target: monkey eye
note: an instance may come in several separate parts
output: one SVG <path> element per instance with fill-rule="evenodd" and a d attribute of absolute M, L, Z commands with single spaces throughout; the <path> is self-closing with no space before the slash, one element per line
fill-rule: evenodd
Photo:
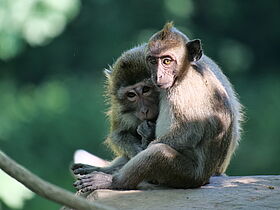
<path fill-rule="evenodd" d="M 133 92 L 128 92 L 127 95 L 128 98 L 133 98 L 137 95 Z"/>
<path fill-rule="evenodd" d="M 150 91 L 151 88 L 147 86 L 144 86 L 142 90 L 142 93 L 146 93 Z"/>
<path fill-rule="evenodd" d="M 166 65 L 170 65 L 172 61 L 172 59 L 168 58 L 164 58 L 162 62 L 162 63 Z"/>
<path fill-rule="evenodd" d="M 157 59 L 155 57 L 149 56 L 147 60 L 148 60 L 150 64 L 154 65 L 157 64 Z"/>

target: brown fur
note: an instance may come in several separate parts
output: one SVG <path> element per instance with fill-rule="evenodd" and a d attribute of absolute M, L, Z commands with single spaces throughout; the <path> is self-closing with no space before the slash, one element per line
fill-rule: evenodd
<path fill-rule="evenodd" d="M 181 164 L 182 169 L 187 170 L 193 183 L 206 183 L 211 175 L 224 173 L 238 144 L 240 136 L 240 121 L 242 120 L 241 107 L 230 83 L 217 65 L 204 54 L 198 62 L 191 62 L 186 59 L 191 54 L 185 46 L 188 42 L 188 38 L 176 29 L 168 26 L 169 30 L 169 36 L 167 31 L 163 31 L 168 40 L 156 39 L 157 34 L 150 39 L 148 53 L 158 52 L 157 46 L 164 46 L 167 41 L 169 46 L 169 40 L 178 40 L 178 44 L 171 47 L 183 46 L 181 49 L 185 62 L 178 66 L 178 76 L 173 86 L 169 89 L 161 91 L 160 113 L 157 123 L 156 135 L 157 139 L 154 143 L 163 143 L 169 145 L 187 158 L 192 160 L 191 166 Z M 162 110 L 164 106 L 168 106 L 169 112 L 169 123 L 166 127 L 166 117 Z M 163 33 L 160 30 L 159 34 Z"/>
<path fill-rule="evenodd" d="M 100 188 L 119 189 L 134 189 L 142 180 L 156 180 L 158 183 L 177 188 L 192 188 L 207 184 L 212 175 L 224 173 L 237 146 L 240 138 L 240 123 L 242 119 L 241 106 L 231 85 L 220 69 L 213 61 L 202 53 L 199 40 L 190 41 L 187 37 L 168 23 L 163 29 L 151 37 L 146 54 L 149 67 L 152 71 L 152 77 L 155 83 L 161 87 L 160 96 L 160 110 L 156 126 L 156 139 L 144 150 L 139 153 L 129 161 L 115 174 L 111 175 L 103 174 L 102 184 L 100 181 L 100 174 L 95 172 L 84 177 L 75 184 L 76 188 L 85 192 Z M 164 65 L 164 60 L 168 56 L 171 60 L 170 64 Z"/>

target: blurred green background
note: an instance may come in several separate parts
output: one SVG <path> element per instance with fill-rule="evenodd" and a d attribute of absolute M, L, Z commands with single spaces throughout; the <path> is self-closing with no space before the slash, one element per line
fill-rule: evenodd
<path fill-rule="evenodd" d="M 102 143 L 108 132 L 108 123 L 104 113 L 107 107 L 103 98 L 104 82 L 103 69 L 114 62 L 122 52 L 140 43 L 146 42 L 151 35 L 162 27 L 166 21 L 173 20 L 178 28 L 193 38 L 200 38 L 203 44 L 204 52 L 218 63 L 234 85 L 245 108 L 246 118 L 242 140 L 239 148 L 227 172 L 230 175 L 280 174 L 280 129 L 279 125 L 280 91 L 279 55 L 280 43 L 280 0 L 233 1 L 215 0 L 210 1 L 196 0 L 133 1 L 93 0 L 82 1 L 78 0 L 0 0 L 0 148 L 17 161 L 44 179 L 74 192 L 72 185 L 73 180 L 68 169 L 73 153 L 76 149 L 83 148 L 101 157 L 109 159 L 113 156 Z M 0 209 L 13 209 L 40 210 L 59 209 L 58 205 L 32 194 L 0 172 Z"/>

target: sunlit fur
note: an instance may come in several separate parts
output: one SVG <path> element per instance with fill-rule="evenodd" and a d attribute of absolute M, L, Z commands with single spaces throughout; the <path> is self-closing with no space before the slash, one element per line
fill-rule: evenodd
<path fill-rule="evenodd" d="M 156 132 L 157 142 L 165 143 L 173 148 L 177 148 L 179 152 L 184 153 L 183 148 L 188 145 L 194 147 L 195 158 L 194 162 L 197 166 L 194 170 L 194 176 L 197 178 L 208 179 L 211 175 L 224 173 L 237 146 L 240 138 L 240 123 L 242 120 L 241 106 L 230 83 L 217 65 L 211 59 L 204 55 L 198 62 L 191 62 L 186 60 L 182 63 L 182 57 L 187 57 L 189 53 L 185 43 L 190 40 L 169 23 L 160 31 L 152 36 L 148 44 L 149 48 L 148 53 L 154 53 L 159 54 L 165 51 L 177 49 L 177 54 L 181 55 L 178 59 L 182 66 L 178 67 L 178 75 L 177 79 L 172 87 L 166 90 L 161 90 L 160 112 L 157 123 Z M 174 46 L 173 42 L 178 42 Z"/>
<path fill-rule="evenodd" d="M 199 55 L 202 51 L 197 49 L 199 42 L 195 41 L 193 46 L 188 38 L 170 24 L 168 24 L 164 29 L 153 35 L 148 44 L 146 56 L 159 56 L 171 53 L 175 54 L 178 64 L 176 69 L 177 75 L 174 82 L 170 88 L 160 90 L 160 110 L 156 128 L 156 139 L 151 143 L 147 149 L 139 153 L 120 169 L 119 173 L 115 174 L 110 188 L 133 189 L 144 179 L 151 179 L 168 186 L 179 188 L 189 188 L 198 187 L 208 183 L 209 179 L 212 175 L 219 175 L 224 173 L 237 146 L 240 138 L 240 123 L 242 119 L 241 106 L 229 81 L 216 64 L 211 59 L 204 55 Z M 153 66 L 151 70 L 153 75 L 157 73 Z"/>
<path fill-rule="evenodd" d="M 77 184 L 77 188 L 85 192 L 100 188 L 119 189 L 135 189 L 139 183 L 145 180 L 152 180 L 164 185 L 177 188 L 190 188 L 199 187 L 209 182 L 209 178 L 213 175 L 219 175 L 224 173 L 237 146 L 240 136 L 240 123 L 242 119 L 241 106 L 230 83 L 217 65 L 209 58 L 201 53 L 202 52 L 199 40 L 191 41 L 184 34 L 173 27 L 172 23 L 168 23 L 163 29 L 152 36 L 148 43 L 146 53 L 147 61 L 149 64 L 149 56 L 159 57 L 163 54 L 174 53 L 177 64 L 173 65 L 176 75 L 173 82 L 169 85 L 160 90 L 160 110 L 156 127 L 156 139 L 150 143 L 148 147 L 133 157 L 116 173 L 108 177 L 107 174 L 100 184 L 100 174 L 95 173 L 86 178 L 85 180 L 81 179 Z M 148 66 L 152 72 L 152 77 L 155 82 L 159 67 L 152 64 Z M 165 70 L 160 72 L 164 74 Z"/>

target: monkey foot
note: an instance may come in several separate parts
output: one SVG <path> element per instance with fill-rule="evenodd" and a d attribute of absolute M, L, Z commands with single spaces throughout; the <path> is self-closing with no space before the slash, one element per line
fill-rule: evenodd
<path fill-rule="evenodd" d="M 97 172 L 95 171 L 91 173 L 86 175 L 81 175 L 83 176 L 79 177 L 77 181 L 73 184 L 76 189 L 79 190 L 84 193 L 86 192 L 90 192 L 97 189 L 111 189 L 112 187 L 112 183 L 113 177 L 111 174 L 107 174 L 102 172 Z"/>

